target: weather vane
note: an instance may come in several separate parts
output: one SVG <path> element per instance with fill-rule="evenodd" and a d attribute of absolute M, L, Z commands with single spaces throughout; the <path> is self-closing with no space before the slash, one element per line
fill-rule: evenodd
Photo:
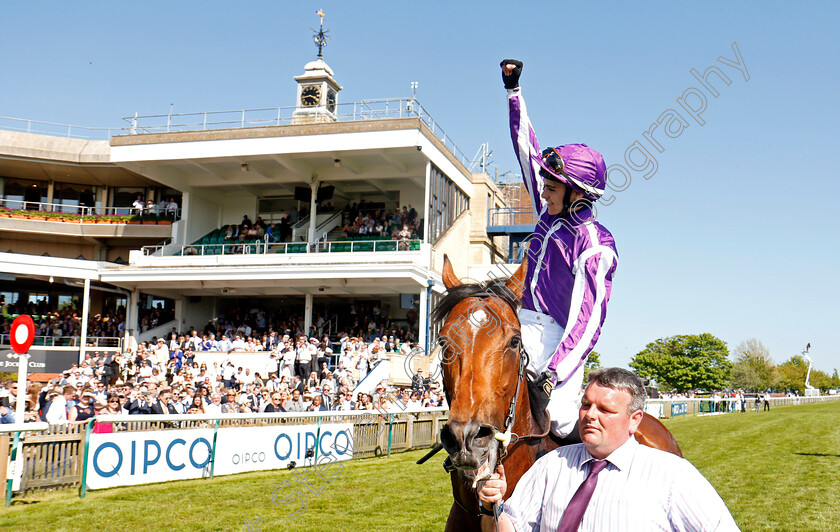
<path fill-rule="evenodd" d="M 323 47 L 327 45 L 327 41 L 330 37 L 326 35 L 330 30 L 324 31 L 323 29 L 323 25 L 325 14 L 320 8 L 316 13 L 320 18 L 320 28 L 317 34 L 314 29 L 310 30 L 315 34 L 313 38 L 315 43 L 318 48 L 318 58 L 321 59 L 322 57 L 322 51 Z"/>

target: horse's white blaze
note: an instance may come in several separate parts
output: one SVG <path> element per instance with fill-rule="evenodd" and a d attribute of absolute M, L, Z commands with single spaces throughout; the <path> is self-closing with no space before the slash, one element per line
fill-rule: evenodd
<path fill-rule="evenodd" d="M 470 314 L 469 321 L 473 326 L 477 327 L 481 327 L 484 323 L 488 321 L 488 317 L 486 311 L 479 309 L 474 312 Z"/>

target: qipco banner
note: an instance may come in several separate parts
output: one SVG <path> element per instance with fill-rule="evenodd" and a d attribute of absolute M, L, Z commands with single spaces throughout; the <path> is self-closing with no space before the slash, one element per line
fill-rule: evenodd
<path fill-rule="evenodd" d="M 88 489 L 99 489 L 125 485 L 144 484 L 209 476 L 213 451 L 214 428 L 103 434 L 91 434 L 88 455 L 86 482 Z M 350 422 L 318 425 L 219 428 L 216 440 L 214 475 L 223 475 L 251 471 L 284 468 L 294 462 L 297 467 L 316 464 L 316 448 L 318 463 L 352 459 L 353 453 L 352 435 L 353 426 Z"/>
<path fill-rule="evenodd" d="M 317 457 L 319 464 L 325 460 L 331 462 L 351 459 L 353 455 L 353 445 L 352 441 L 353 427 L 351 423 L 321 424 L 320 431 L 317 425 L 292 426 L 242 427 L 219 428 L 214 473 L 221 475 L 239 473 L 249 471 L 285 468 L 293 462 L 297 467 L 314 465 Z"/>
<path fill-rule="evenodd" d="M 174 480 L 199 478 L 209 471 L 214 430 L 210 428 L 128 433 L 91 434 L 89 446 L 86 482 L 89 489 L 98 489 L 126 485 L 153 483 Z"/>

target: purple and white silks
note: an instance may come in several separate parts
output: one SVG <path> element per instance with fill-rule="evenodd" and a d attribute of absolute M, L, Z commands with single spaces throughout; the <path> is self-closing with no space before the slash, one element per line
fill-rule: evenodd
<path fill-rule="evenodd" d="M 539 219 L 528 247 L 528 267 L 522 299 L 522 308 L 550 315 L 564 328 L 564 333 L 548 364 L 548 370 L 555 372 L 559 382 L 564 382 L 582 365 L 597 341 L 604 320 L 618 258 L 613 237 L 608 230 L 595 220 L 590 209 L 581 210 L 564 217 L 549 214 L 542 196 L 543 178 L 539 176 L 541 151 L 527 113 L 520 88 L 508 90 L 511 136 L 522 171 L 523 179 Z"/>

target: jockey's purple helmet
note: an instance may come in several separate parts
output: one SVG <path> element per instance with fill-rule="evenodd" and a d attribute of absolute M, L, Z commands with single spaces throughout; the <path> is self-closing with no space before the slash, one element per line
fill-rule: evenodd
<path fill-rule="evenodd" d="M 570 186 L 583 193 L 586 198 L 595 201 L 603 195 L 606 182 L 606 167 L 602 155 L 597 151 L 584 144 L 569 144 L 546 149 L 538 162 L 541 168 L 540 175 L 546 178 L 555 180 Z"/>

